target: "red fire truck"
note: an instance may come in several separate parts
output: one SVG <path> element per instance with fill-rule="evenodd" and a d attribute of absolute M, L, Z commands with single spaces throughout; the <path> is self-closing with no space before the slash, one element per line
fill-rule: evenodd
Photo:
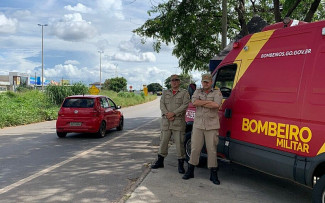
<path fill-rule="evenodd" d="M 232 49 L 213 72 L 213 83 L 215 87 L 220 89 L 224 97 L 223 103 L 219 110 L 220 125 L 221 125 L 219 138 L 218 153 L 228 160 L 305 185 L 313 189 L 313 202 L 325 202 L 325 21 L 306 23 L 293 20 L 268 26 L 261 32 L 246 36 L 240 40 L 233 43 Z M 186 149 L 188 156 L 190 151 L 190 131 L 186 136 Z M 195 108 L 190 107 L 187 113 L 189 123 L 195 112 Z"/>

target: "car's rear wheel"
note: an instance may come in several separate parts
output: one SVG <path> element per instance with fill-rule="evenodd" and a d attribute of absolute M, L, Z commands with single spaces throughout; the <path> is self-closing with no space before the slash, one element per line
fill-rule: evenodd
<path fill-rule="evenodd" d="M 121 117 L 119 123 L 119 125 L 116 129 L 119 131 L 123 130 L 124 123 L 124 119 L 125 118 Z"/>
<path fill-rule="evenodd" d="M 97 134 L 97 137 L 102 138 L 105 136 L 106 132 L 106 123 L 103 121 L 102 121 L 98 131 L 96 134 Z"/>
<path fill-rule="evenodd" d="M 57 132 L 57 136 L 60 138 L 62 138 L 66 137 L 67 133 L 65 132 Z"/>

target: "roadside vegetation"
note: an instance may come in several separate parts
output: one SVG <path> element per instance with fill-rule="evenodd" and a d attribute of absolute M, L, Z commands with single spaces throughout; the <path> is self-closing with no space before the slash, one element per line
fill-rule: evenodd
<path fill-rule="evenodd" d="M 36 90 L 31 90 L 23 87 L 19 92 L 9 92 L 0 93 L 0 128 L 12 126 L 23 125 L 32 123 L 57 119 L 57 114 L 63 99 L 67 96 L 78 94 L 88 94 L 88 88 L 84 85 L 78 83 L 71 86 L 48 86 L 44 93 Z M 104 90 L 99 94 L 108 96 L 115 101 L 117 105 L 124 107 L 130 106 L 147 102 L 156 99 L 156 95 L 152 95 L 144 96 L 144 93 L 138 94 L 127 92 L 119 92 L 119 93 L 109 90 Z"/>
<path fill-rule="evenodd" d="M 15 93 L 10 91 L 0 94 L 0 128 L 10 126 L 23 125 L 25 124 L 39 122 L 47 120 L 52 120 L 57 118 L 57 112 L 59 107 L 50 103 L 45 94 L 41 92 L 36 90 L 27 91 Z"/>

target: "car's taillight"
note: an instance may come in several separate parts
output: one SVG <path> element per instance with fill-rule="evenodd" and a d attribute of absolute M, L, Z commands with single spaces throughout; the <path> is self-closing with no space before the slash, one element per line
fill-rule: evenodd
<path fill-rule="evenodd" d="M 58 113 L 58 116 L 63 116 L 62 110 L 60 109 Z"/>

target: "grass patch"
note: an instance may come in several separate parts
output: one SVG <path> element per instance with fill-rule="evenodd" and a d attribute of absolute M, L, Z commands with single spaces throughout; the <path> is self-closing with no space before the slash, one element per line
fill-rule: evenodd
<path fill-rule="evenodd" d="M 14 93 L 9 91 L 8 92 L 0 93 L 0 128 L 12 126 L 22 125 L 44 121 L 57 119 L 57 113 L 60 107 L 60 105 L 55 104 L 52 99 L 45 94 L 41 92 L 36 90 L 28 91 Z M 144 96 L 126 92 L 122 93 L 118 93 L 111 91 L 102 91 L 100 95 L 105 95 L 109 97 L 119 105 L 125 107 L 143 103 L 156 99 L 156 95 L 152 95 Z"/>
<path fill-rule="evenodd" d="M 101 93 L 101 95 L 103 95 L 107 96 L 113 100 L 116 104 L 122 106 L 122 107 L 126 107 L 135 105 L 151 101 L 157 98 L 157 96 L 156 95 L 152 95 L 144 96 L 144 93 L 138 94 L 127 92 L 121 92 L 117 93 L 113 91 L 109 91 L 103 90 Z"/>
<path fill-rule="evenodd" d="M 0 94 L 0 128 L 11 126 L 21 125 L 43 121 L 56 119 L 59 107 L 55 105 L 50 104 L 47 99 L 46 95 L 38 91 L 32 90 L 34 91 L 28 91 L 19 93 L 7 92 Z"/>

